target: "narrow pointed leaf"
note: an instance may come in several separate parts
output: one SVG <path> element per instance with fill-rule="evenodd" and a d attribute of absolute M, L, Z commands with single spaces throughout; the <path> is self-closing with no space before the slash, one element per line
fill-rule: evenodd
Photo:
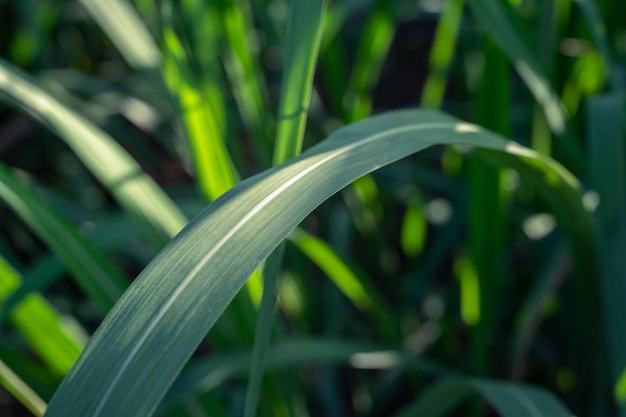
<path fill-rule="evenodd" d="M 470 124 L 437 112 L 406 110 L 376 116 L 336 131 L 326 140 L 296 158 L 242 182 L 213 203 L 187 226 L 144 270 L 106 318 L 49 405 L 47 416 L 77 415 L 93 417 L 119 415 L 147 416 L 152 413 L 191 354 L 252 272 L 307 215 L 329 197 L 361 176 L 410 154 L 437 144 L 461 144 L 478 146 L 492 150 L 492 159 L 505 154 L 518 163 L 521 173 L 550 179 L 542 183 L 547 193 L 559 198 L 558 204 L 567 205 L 567 213 L 575 215 L 584 229 L 590 222 L 581 202 L 577 180 L 558 163 Z"/>
<path fill-rule="evenodd" d="M 322 33 L 326 0 L 318 0 L 303 2 L 292 2 L 287 35 L 286 54 L 285 58 L 279 111 L 279 115 L 274 153 L 274 164 L 279 164 L 299 154 L 301 150 L 312 87 L 313 77 Z"/>
<path fill-rule="evenodd" d="M 513 63 L 517 71 L 537 101 L 541 105 L 551 129 L 557 134 L 562 134 L 565 130 L 567 116 L 558 95 L 551 86 L 547 77 L 545 69 L 541 65 L 537 57 L 537 53 L 530 48 L 529 42 L 522 32 L 525 26 L 514 13 L 508 3 L 495 0 L 475 0 L 467 2 L 474 15 L 498 44 Z"/>
<path fill-rule="evenodd" d="M 86 342 L 88 336 L 83 332 L 72 332 L 66 328 L 61 317 L 49 303 L 39 294 L 33 293 L 25 297 L 10 313 L 10 321 L 38 357 L 55 376 L 62 377 L 68 372 L 78 357 Z M 8 296 L 19 286 L 21 279 L 19 275 L 4 259 L 0 257 L 0 308 Z"/>

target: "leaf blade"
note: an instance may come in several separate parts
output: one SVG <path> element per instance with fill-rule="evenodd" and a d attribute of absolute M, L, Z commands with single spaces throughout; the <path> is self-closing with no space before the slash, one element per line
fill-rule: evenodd
<path fill-rule="evenodd" d="M 150 415 L 185 362 L 251 273 L 304 217 L 330 196 L 357 178 L 407 155 L 437 144 L 456 143 L 479 146 L 515 155 L 526 170 L 549 176 L 556 191 L 574 202 L 579 195 L 577 181 L 557 163 L 469 124 L 437 112 L 406 110 L 370 118 L 335 132 L 330 138 L 288 162 L 242 182 L 212 204 L 174 239 L 140 275 L 107 317 L 49 405 L 48 416 L 67 415 L 101 416 L 121 413 L 143 416 Z M 588 218 L 579 200 L 568 210 Z M 89 375 L 99 375 L 99 384 L 88 383 Z"/>

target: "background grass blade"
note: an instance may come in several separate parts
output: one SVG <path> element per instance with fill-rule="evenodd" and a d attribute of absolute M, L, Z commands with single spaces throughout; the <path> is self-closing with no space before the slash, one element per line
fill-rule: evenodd
<path fill-rule="evenodd" d="M 30 294 L 14 307 L 9 316 L 12 323 L 33 351 L 57 378 L 63 377 L 70 369 L 78 357 L 86 342 L 87 336 L 84 332 L 76 331 L 71 331 L 64 324 L 63 320 L 50 304 L 39 294 Z M 4 259 L 0 257 L 0 306 L 11 293 L 19 286 L 21 279 L 19 275 Z"/>
<path fill-rule="evenodd" d="M 130 2 L 125 0 L 80 0 L 91 16 L 106 33 L 130 65 L 136 68 L 157 68 L 160 62 L 160 52 L 152 37 Z"/>
<path fill-rule="evenodd" d="M 472 328 L 472 370 L 475 375 L 490 375 L 490 356 L 489 332 L 495 325 L 497 313 L 497 301 L 500 297 L 502 288 L 506 284 L 502 271 L 506 269 L 502 261 L 502 250 L 507 222 L 506 213 L 506 205 L 509 198 L 503 186 L 503 174 L 502 170 L 489 165 L 478 156 L 471 156 L 468 162 L 469 188 L 469 260 L 471 267 L 465 270 L 466 276 L 460 280 L 462 286 L 475 281 L 478 286 L 477 291 L 461 288 L 462 293 L 470 295 L 464 302 L 471 305 L 461 306 L 464 310 L 474 311 L 473 323 L 468 323 Z M 498 49 L 490 37 L 484 40 L 483 50 L 485 62 L 477 93 L 476 104 L 476 121 L 481 125 L 506 137 L 511 133 L 509 115 L 511 110 L 510 69 L 506 58 Z"/>
<path fill-rule="evenodd" d="M 345 121 L 349 123 L 368 116 L 372 109 L 371 93 L 379 78 L 385 58 L 391 45 L 395 31 L 392 12 L 396 0 L 377 0 L 374 7 L 364 27 L 362 37 L 357 49 L 357 53 L 343 101 L 344 109 L 346 116 Z"/>
<path fill-rule="evenodd" d="M 261 385 L 266 366 L 268 355 L 268 348 L 270 344 L 276 306 L 277 294 L 277 286 L 285 247 L 281 245 L 270 255 L 263 268 L 263 295 L 258 311 L 258 315 L 255 332 L 255 339 L 253 349 L 253 360 L 250 364 L 250 373 L 248 386 L 244 406 L 244 417 L 254 417 L 257 413 L 257 409 L 261 392 Z"/>
<path fill-rule="evenodd" d="M 43 400 L 0 359 L 0 384 L 36 416 L 41 416 L 45 411 L 47 405 Z"/>
<path fill-rule="evenodd" d="M 551 180 L 539 183 L 547 194 L 558 201 L 554 210 L 559 219 L 571 221 L 567 216 L 575 216 L 579 239 L 583 240 L 592 225 L 583 207 L 576 179 L 554 161 L 474 126 L 436 112 L 406 110 L 376 116 L 337 131 L 330 138 L 283 165 L 264 172 L 241 183 L 212 204 L 173 240 L 138 277 L 104 321 L 48 406 L 47 416 L 76 415 L 102 416 L 122 413 L 137 416 L 150 416 L 195 348 L 254 270 L 304 217 L 330 196 L 357 178 L 407 155 L 437 144 L 466 144 L 491 149 L 490 157 L 510 165 L 515 160 L 522 175 Z M 89 383 L 92 375 L 98 375 L 99 384 Z M 584 241 L 573 241 L 573 245 L 584 246 Z M 114 342 L 118 349 L 108 349 Z M 240 264 L 239 259 L 251 260 Z"/>
<path fill-rule="evenodd" d="M 0 89 L 16 101 L 21 107 L 47 122 L 72 149 L 95 176 L 106 186 L 122 207 L 139 222 L 156 247 L 162 246 L 186 224 L 185 217 L 168 197 L 149 176 L 145 174 L 139 165 L 113 138 L 39 87 L 25 74 L 5 61 L 0 59 Z"/>
<path fill-rule="evenodd" d="M 228 46 L 223 52 L 225 65 L 235 99 L 245 126 L 249 129 L 253 142 L 259 150 L 259 156 L 266 154 L 265 149 L 269 149 L 270 132 L 272 131 L 273 123 L 266 110 L 266 104 L 269 98 L 265 81 L 262 77 L 259 67 L 258 56 L 259 45 L 254 28 L 250 3 L 246 0 L 220 0 L 216 2 L 225 40 Z"/>
<path fill-rule="evenodd" d="M 581 148 L 568 126 L 567 122 L 568 116 L 559 96 L 552 86 L 548 75 L 540 60 L 538 51 L 531 47 L 530 37 L 526 32 L 525 24 L 514 11 L 509 3 L 493 0 L 476 0 L 468 3 L 475 17 L 493 38 L 507 56 L 543 111 L 546 120 L 557 141 L 555 143 L 567 161 L 567 166 L 571 166 L 577 171 L 585 169 L 585 159 Z M 545 138 L 538 142 L 544 144 Z"/>
<path fill-rule="evenodd" d="M 285 57 L 283 64 L 283 73 L 277 130 L 274 151 L 273 164 L 278 165 L 293 157 L 297 156 L 301 151 L 312 88 L 316 62 L 321 40 L 326 4 L 326 0 L 317 0 L 305 2 L 291 2 L 289 21 L 286 38 Z"/>
<path fill-rule="evenodd" d="M 84 239 L 80 237 L 74 227 L 65 220 L 49 206 L 37 195 L 17 180 L 8 168 L 0 164 L 0 196 L 15 212 L 51 249 L 65 264 L 77 283 L 90 297 L 102 312 L 106 312 L 111 308 L 127 287 L 128 281 L 101 253 Z"/>
<path fill-rule="evenodd" d="M 274 150 L 273 165 L 278 165 L 296 156 L 301 152 L 313 81 L 314 72 L 321 39 L 326 4 L 324 0 L 301 2 L 291 2 L 286 39 L 284 67 L 278 122 Z M 244 408 L 244 417 L 255 417 L 260 394 L 262 378 L 267 360 L 267 352 L 271 337 L 271 333 L 277 297 L 277 285 L 284 254 L 284 245 L 281 245 L 270 255 L 263 272 L 263 296 L 257 319 L 256 334 L 253 352 L 254 361 L 250 371 L 250 378 Z"/>

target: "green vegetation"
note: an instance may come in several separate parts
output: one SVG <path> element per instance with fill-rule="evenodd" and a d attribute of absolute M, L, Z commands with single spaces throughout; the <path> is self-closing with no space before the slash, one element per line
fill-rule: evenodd
<path fill-rule="evenodd" d="M 626 5 L 620 0 L 484 0 L 410 1 L 163 0 L 4 1 L 0 1 L 0 294 L 0 415 L 64 416 L 431 416 L 626 416 L 626 265 L 621 258 L 626 250 Z"/>

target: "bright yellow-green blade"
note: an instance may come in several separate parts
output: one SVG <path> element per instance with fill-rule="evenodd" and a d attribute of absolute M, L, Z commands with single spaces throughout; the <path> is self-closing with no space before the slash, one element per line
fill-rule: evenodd
<path fill-rule="evenodd" d="M 524 36 L 525 26 L 513 12 L 508 2 L 493 0 L 475 0 L 467 2 L 474 15 L 497 43 L 505 54 L 509 57 L 519 74 L 542 108 L 549 124 L 554 133 L 561 134 L 565 131 L 567 117 L 558 95 L 551 86 L 544 70 L 538 60 L 537 55 L 528 44 L 528 40 Z"/>
<path fill-rule="evenodd" d="M 274 150 L 273 165 L 277 165 L 300 154 L 302 146 L 312 87 L 314 71 L 321 39 L 326 4 L 326 0 L 313 0 L 304 2 L 296 1 L 291 2 L 286 38 L 285 55 L 281 94 L 278 116 L 278 123 Z M 244 417 L 255 417 L 261 390 L 262 379 L 267 358 L 277 297 L 277 284 L 283 258 L 284 246 L 280 245 L 269 257 L 263 271 L 263 295 L 257 318 L 255 343 L 254 344 L 254 364 L 251 368 L 244 409 Z"/>
<path fill-rule="evenodd" d="M 103 313 L 107 312 L 114 304 L 129 284 L 125 277 L 94 247 L 90 243 L 80 236 L 73 226 L 24 184 L 17 180 L 8 168 L 0 163 L 0 198 L 44 241 L 66 266 L 79 286 L 86 292 Z"/>
<path fill-rule="evenodd" d="M 223 34 L 228 47 L 224 52 L 226 68 L 237 104 L 244 123 L 251 132 L 253 141 L 259 153 L 264 153 L 267 148 L 274 122 L 268 117 L 270 113 L 264 108 L 269 99 L 269 96 L 265 82 L 261 75 L 258 59 L 259 48 L 249 3 L 247 0 L 220 0 L 215 3 L 220 12 Z"/>
<path fill-rule="evenodd" d="M 45 402 L 0 359 L 0 384 L 12 395 L 17 399 L 36 416 L 42 416 L 47 406 Z"/>
<path fill-rule="evenodd" d="M 65 376 L 78 357 L 84 346 L 88 337 L 86 333 L 72 329 L 64 324 L 63 320 L 50 304 L 38 293 L 32 293 L 23 298 L 21 302 L 10 311 L 10 321 L 36 354 L 57 377 Z M 0 257 L 0 305 L 14 291 L 19 287 L 21 280 L 19 275 L 4 259 Z"/>
<path fill-rule="evenodd" d="M 575 250 L 586 251 L 586 263 L 593 267 L 594 250 L 591 218 L 582 205 L 578 182 L 570 173 L 554 161 L 478 127 L 437 112 L 406 110 L 375 116 L 336 131 L 326 140 L 286 163 L 242 182 L 213 203 L 191 222 L 149 265 L 134 282 L 106 318 L 49 405 L 47 416 L 79 415 L 92 417 L 125 414 L 141 417 L 151 415 L 178 373 L 203 338 L 252 272 L 308 214 L 329 197 L 361 176 L 410 154 L 438 144 L 463 144 L 485 148 L 485 158 L 517 168 L 523 177 L 536 181 L 545 193 L 545 199 L 565 227 L 574 225 L 571 244 Z"/>
<path fill-rule="evenodd" d="M 136 68 L 157 68 L 160 61 L 160 53 L 152 37 L 130 2 L 125 0 L 80 0 L 91 16 L 105 32 L 129 64 Z"/>
<path fill-rule="evenodd" d="M 181 112 L 192 148 L 198 181 L 205 195 L 210 201 L 214 200 L 231 188 L 238 182 L 238 175 L 226 148 L 220 127 L 208 99 L 201 90 L 197 90 L 197 83 L 192 71 L 191 64 L 177 36 L 170 27 L 165 27 L 163 34 L 165 47 L 163 67 L 163 74 L 173 95 L 178 99 Z"/>
<path fill-rule="evenodd" d="M 302 144 L 313 83 L 313 77 L 322 34 L 326 1 L 320 0 L 303 2 L 293 1 L 291 6 L 286 41 L 286 54 L 283 66 L 283 76 L 276 138 L 274 152 L 273 164 L 277 165 L 301 153 Z"/>
<path fill-rule="evenodd" d="M 421 106 L 431 108 L 440 108 L 443 102 L 447 83 L 447 73 L 453 59 L 464 6 L 465 0 L 450 0 L 445 2 L 438 23 L 429 59 L 429 63 L 430 71 L 423 88 L 421 99 Z"/>
<path fill-rule="evenodd" d="M 20 107 L 42 119 L 68 144 L 87 167 L 108 189 L 126 211 L 138 221 L 156 246 L 161 247 L 185 225 L 187 221 L 184 216 L 170 199 L 148 175 L 143 172 L 139 164 L 111 137 L 79 114 L 76 110 L 69 107 L 42 89 L 24 73 L 0 58 L 0 90 L 7 94 L 18 103 Z"/>

